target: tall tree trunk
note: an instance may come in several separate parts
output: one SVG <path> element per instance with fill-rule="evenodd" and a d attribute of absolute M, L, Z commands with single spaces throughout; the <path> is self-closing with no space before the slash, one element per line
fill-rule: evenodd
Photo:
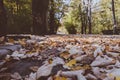
<path fill-rule="evenodd" d="M 89 33 L 90 35 L 92 33 L 92 29 L 91 18 L 91 2 L 93 1 L 89 0 L 88 1 L 88 21 Z"/>
<path fill-rule="evenodd" d="M 32 0 L 32 7 L 33 21 L 33 34 L 39 35 L 43 35 L 47 34 L 48 22 L 48 10 L 49 0 Z"/>
<path fill-rule="evenodd" d="M 85 25 L 84 27 L 83 16 L 81 12 L 81 33 L 84 34 L 84 29 Z"/>
<path fill-rule="evenodd" d="M 80 1 L 79 8 L 80 15 L 81 25 L 81 34 L 84 34 L 84 21 L 83 18 L 84 20 L 84 15 L 82 11 L 82 5 Z"/>
<path fill-rule="evenodd" d="M 6 35 L 7 31 L 6 33 L 7 23 L 6 10 L 5 11 L 3 0 L 0 0 L 0 38 L 2 36 L 6 36 Z"/>
<path fill-rule="evenodd" d="M 55 23 L 55 9 L 54 0 L 50 0 L 50 7 L 51 5 L 49 13 L 50 18 L 49 21 L 49 33 L 51 34 L 55 34 L 55 26 L 56 28 Z"/>
<path fill-rule="evenodd" d="M 81 21 L 81 32 L 82 34 L 86 34 L 87 27 L 87 23 L 88 19 L 87 21 L 87 15 L 88 9 L 85 5 L 85 1 L 84 0 L 82 1 L 84 8 L 82 11 L 82 4 L 80 2 L 79 7 L 80 13 L 81 19 L 80 17 Z"/>
<path fill-rule="evenodd" d="M 115 11 L 114 0 L 112 0 L 112 6 L 113 18 L 113 34 L 116 34 L 117 33 L 116 28 L 117 28 L 117 24 L 115 15 Z"/>
<path fill-rule="evenodd" d="M 85 11 L 84 16 L 84 23 L 85 27 L 84 28 L 85 34 L 87 34 L 87 27 L 89 27 L 88 24 L 88 6 L 85 6 Z M 85 5 L 85 1 L 84 4 Z"/>
<path fill-rule="evenodd" d="M 84 30 L 85 34 L 87 34 L 87 30 L 88 24 L 87 26 L 88 22 L 87 17 L 87 13 L 85 13 L 84 16 L 84 27 L 85 25 Z"/>

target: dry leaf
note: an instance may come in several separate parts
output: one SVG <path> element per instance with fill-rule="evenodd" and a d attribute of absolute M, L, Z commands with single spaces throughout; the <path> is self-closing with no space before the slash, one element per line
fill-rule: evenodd
<path fill-rule="evenodd" d="M 19 73 L 15 72 L 17 73 L 12 74 L 11 76 L 12 78 L 17 80 L 21 80 L 22 78 Z"/>
<path fill-rule="evenodd" d="M 120 80 L 120 76 L 116 77 L 116 79 L 114 80 Z"/>
<path fill-rule="evenodd" d="M 76 60 L 74 59 L 70 60 L 67 64 L 66 62 L 66 66 L 72 67 L 72 66 L 76 64 Z"/>
<path fill-rule="evenodd" d="M 8 39 L 9 44 L 10 43 L 14 43 L 16 41 L 13 39 Z"/>
<path fill-rule="evenodd" d="M 37 66 L 34 66 L 30 67 L 30 71 L 31 70 L 35 72 L 37 71 L 39 67 Z"/>
<path fill-rule="evenodd" d="M 60 57 L 62 57 L 66 59 L 70 58 L 69 57 L 69 53 L 67 51 L 62 53 L 61 52 Z"/>
<path fill-rule="evenodd" d="M 63 77 L 56 76 L 54 79 L 55 80 L 67 80 L 67 78 Z"/>

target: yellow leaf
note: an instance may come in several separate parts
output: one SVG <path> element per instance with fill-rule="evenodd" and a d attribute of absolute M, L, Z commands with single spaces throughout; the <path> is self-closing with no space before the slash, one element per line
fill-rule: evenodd
<path fill-rule="evenodd" d="M 73 70 L 78 70 L 82 69 L 81 66 L 76 66 L 71 69 Z"/>
<path fill-rule="evenodd" d="M 116 80 L 120 80 L 120 77 L 116 77 Z"/>
<path fill-rule="evenodd" d="M 61 77 L 57 76 L 57 78 L 56 76 L 54 80 L 67 80 L 67 78 L 63 77 Z"/>
<path fill-rule="evenodd" d="M 111 77 L 113 77 L 113 75 L 111 74 L 108 75 Z"/>
<path fill-rule="evenodd" d="M 14 43 L 14 39 L 8 39 L 9 44 L 10 43 Z"/>
<path fill-rule="evenodd" d="M 20 42 L 19 43 L 23 46 L 27 45 L 26 44 L 25 40 L 23 39 L 18 41 Z"/>
<path fill-rule="evenodd" d="M 78 66 L 74 66 L 72 69 L 72 70 L 76 70 L 85 69 L 85 70 L 90 69 L 90 66 L 88 65 L 80 66 L 76 65 Z"/>
<path fill-rule="evenodd" d="M 109 51 L 110 50 L 110 46 L 109 45 L 105 45 L 105 51 Z"/>
<path fill-rule="evenodd" d="M 68 52 L 64 52 L 60 54 L 60 57 L 62 57 L 66 59 L 70 58 L 69 57 L 69 53 Z"/>
<path fill-rule="evenodd" d="M 49 64 L 52 64 L 53 60 L 51 59 L 48 60 Z"/>
<path fill-rule="evenodd" d="M 32 54 L 32 51 L 27 51 L 26 54 Z"/>
<path fill-rule="evenodd" d="M 70 67 L 71 67 L 76 64 L 76 60 L 74 59 L 73 59 L 69 61 L 66 65 Z"/>
<path fill-rule="evenodd" d="M 109 74 L 110 77 L 115 77 L 115 80 L 120 80 L 120 76 L 114 76 L 113 74 Z"/>

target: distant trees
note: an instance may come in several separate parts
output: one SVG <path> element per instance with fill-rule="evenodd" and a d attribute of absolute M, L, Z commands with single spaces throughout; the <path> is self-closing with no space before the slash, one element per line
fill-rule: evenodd
<path fill-rule="evenodd" d="M 92 7 L 91 9 L 92 5 L 92 0 L 86 0 L 88 1 L 82 0 L 81 1 L 79 5 L 79 9 L 81 22 L 81 33 L 83 34 L 87 34 L 88 33 L 91 34 L 92 32 Z M 87 28 L 88 28 L 88 32 L 87 33 Z"/>
<path fill-rule="evenodd" d="M 113 19 L 113 34 L 114 34 L 118 33 L 116 32 L 117 24 L 115 13 L 115 11 L 114 0 L 112 0 L 112 7 Z"/>
<path fill-rule="evenodd" d="M 69 17 L 68 17 L 64 18 L 66 19 L 64 22 L 64 23 L 69 22 L 70 25 L 70 21 L 71 21 L 71 25 L 77 26 L 73 28 L 77 30 L 76 31 L 81 33 L 82 34 L 91 34 L 92 32 L 92 7 L 93 3 L 92 5 L 92 0 L 74 0 L 76 1 L 72 0 L 71 1 L 70 8 L 71 12 L 66 15 L 67 17 L 69 15 Z M 69 19 L 68 21 L 68 19 L 70 16 L 71 20 Z M 73 31 L 75 31 L 74 29 Z"/>
<path fill-rule="evenodd" d="M 87 11 L 88 15 L 87 14 L 88 18 L 88 22 L 89 32 L 90 35 L 92 32 L 92 19 L 91 21 L 92 17 L 91 14 L 92 16 L 92 10 L 91 12 L 92 8 L 91 10 L 92 4 L 92 0 L 88 0 L 88 13 Z"/>
<path fill-rule="evenodd" d="M 65 16 L 65 18 L 64 23 L 69 22 L 70 22 L 70 19 L 72 19 L 71 23 L 75 25 L 77 27 L 73 27 L 77 30 L 77 32 L 84 34 L 89 34 L 94 33 L 99 34 L 97 33 L 102 33 L 103 30 L 113 30 L 114 34 L 117 34 L 114 32 L 117 32 L 116 29 L 117 28 L 120 26 L 120 16 L 119 12 L 120 14 L 119 6 L 120 0 L 71 0 L 70 7 L 69 6 L 69 11 Z M 79 6 L 77 5 L 79 2 Z M 79 10 L 79 15 L 78 13 Z M 69 14 L 69 18 L 68 16 Z M 114 17 L 111 17 L 112 16 Z"/>
<path fill-rule="evenodd" d="M 87 12 L 88 10 L 86 5 L 85 7 L 85 3 L 84 0 L 80 2 L 79 7 L 79 12 L 81 24 L 81 34 L 86 34 L 87 26 Z"/>
<path fill-rule="evenodd" d="M 65 27 L 69 34 L 76 34 L 80 29 L 79 30 L 80 26 L 79 28 L 80 24 L 80 22 L 81 22 L 79 18 L 80 14 L 79 16 L 79 9 L 78 11 L 79 3 L 81 1 L 77 0 L 71 0 L 71 3 L 67 6 L 65 6 L 69 8 L 65 11 L 65 15 L 62 20 L 63 20 L 63 23 Z"/>
<path fill-rule="evenodd" d="M 49 34 L 56 34 L 57 32 L 57 30 L 60 25 L 60 18 L 61 18 L 63 14 L 58 14 L 61 13 L 63 9 L 62 6 L 62 0 L 49 0 L 49 13 L 48 11 L 49 15 L 48 21 L 49 23 L 48 28 L 49 26 L 48 30 Z"/>
<path fill-rule="evenodd" d="M 56 27 L 55 22 L 55 4 L 54 0 L 50 0 L 50 4 L 49 7 L 50 5 L 49 12 L 49 34 L 55 34 L 56 32 L 55 33 L 56 29 L 55 31 Z"/>
<path fill-rule="evenodd" d="M 61 25 L 63 26 L 67 29 L 69 33 L 74 34 L 79 33 L 83 34 L 100 33 L 104 30 L 112 30 L 113 28 L 113 32 L 115 35 L 116 29 L 119 25 L 120 27 L 120 18 L 119 4 L 120 0 L 99 0 L 99 2 L 98 2 L 94 0 L 70 0 L 71 2 L 67 4 L 67 1 L 69 0 L 4 0 L 0 0 L 0 34 L 2 35 L 6 34 L 6 29 L 8 33 L 32 33 L 36 35 L 57 34 L 57 30 Z M 110 16 L 114 15 L 113 16 L 113 17 Z M 4 1 L 4 5 L 3 2 L 3 1 Z M 3 27 L 4 25 L 4 29 Z"/>
<path fill-rule="evenodd" d="M 0 0 L 0 36 L 5 36 L 6 34 L 7 23 L 7 19 L 6 12 L 4 5 L 3 0 Z"/>
<path fill-rule="evenodd" d="M 32 4 L 31 1 L 33 0 L 4 0 L 4 5 L 6 10 L 7 16 L 7 22 L 8 26 L 7 29 L 8 31 L 6 32 L 13 34 L 28 34 L 26 33 L 30 34 L 31 33 L 32 21 L 32 17 L 31 13 L 32 15 L 31 4 Z"/>

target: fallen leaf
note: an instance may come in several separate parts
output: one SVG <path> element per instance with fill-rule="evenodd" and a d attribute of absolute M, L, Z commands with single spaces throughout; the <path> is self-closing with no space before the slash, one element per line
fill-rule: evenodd
<path fill-rule="evenodd" d="M 64 57 L 62 58 L 67 59 L 69 58 L 69 53 L 67 51 L 62 53 L 61 52 L 60 57 Z"/>
<path fill-rule="evenodd" d="M 10 43 L 14 43 L 15 42 L 14 39 L 8 39 L 9 44 Z"/>
<path fill-rule="evenodd" d="M 15 72 L 17 73 L 12 74 L 11 76 L 12 78 L 17 80 L 21 80 L 22 78 L 19 73 Z"/>
<path fill-rule="evenodd" d="M 37 71 L 39 67 L 37 66 L 34 66 L 30 67 L 30 71 L 31 70 L 35 72 Z"/>
<path fill-rule="evenodd" d="M 120 80 L 120 76 L 119 76 L 115 78 L 117 79 L 115 80 Z"/>
<path fill-rule="evenodd" d="M 74 59 L 70 60 L 67 64 L 66 62 L 66 66 L 72 67 L 72 66 L 76 64 L 76 60 Z"/>
<path fill-rule="evenodd" d="M 64 77 L 60 77 L 58 76 L 53 79 L 55 80 L 66 80 L 68 79 Z"/>

